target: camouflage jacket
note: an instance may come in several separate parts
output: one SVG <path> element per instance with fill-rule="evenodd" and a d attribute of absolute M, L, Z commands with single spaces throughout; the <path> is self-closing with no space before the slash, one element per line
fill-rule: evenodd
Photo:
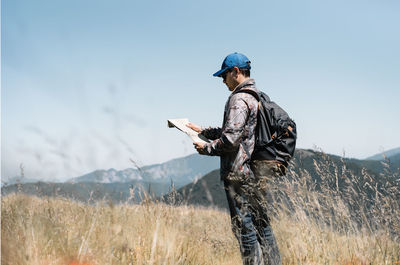
<path fill-rule="evenodd" d="M 243 88 L 258 91 L 256 87 L 254 79 L 249 79 L 236 87 L 229 97 L 226 103 L 222 128 L 204 128 L 202 134 L 207 138 L 214 141 L 205 145 L 202 153 L 206 155 L 216 156 L 220 156 L 221 162 L 220 169 L 221 179 L 226 179 L 229 175 L 234 175 L 242 177 L 247 177 L 252 173 L 249 164 L 252 152 L 253 152 L 255 143 L 255 129 L 257 120 L 258 100 L 248 93 L 237 93 Z"/>

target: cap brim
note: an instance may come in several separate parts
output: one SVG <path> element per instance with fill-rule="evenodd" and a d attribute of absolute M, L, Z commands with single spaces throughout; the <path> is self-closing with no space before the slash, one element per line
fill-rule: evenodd
<path fill-rule="evenodd" d="M 215 77 L 220 77 L 220 75 L 224 73 L 224 72 L 230 68 L 227 67 L 223 69 L 222 69 L 212 75 Z"/>

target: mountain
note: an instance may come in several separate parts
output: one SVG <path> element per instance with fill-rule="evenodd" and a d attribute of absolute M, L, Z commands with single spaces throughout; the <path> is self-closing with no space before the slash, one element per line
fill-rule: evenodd
<path fill-rule="evenodd" d="M 49 183 L 41 182 L 3 186 L 1 190 L 3 195 L 14 192 L 21 192 L 39 196 L 61 196 L 75 199 L 80 201 L 87 202 L 103 198 L 117 203 L 129 201 L 141 201 L 149 194 L 154 198 L 158 198 L 174 203 L 178 201 L 187 203 L 226 208 L 225 192 L 221 186 L 218 167 L 218 158 L 196 155 L 174 159 L 165 163 L 144 167 L 140 169 L 129 169 L 118 171 L 114 169 L 106 170 L 99 170 L 74 179 L 66 183 Z M 383 161 L 350 159 L 311 150 L 297 149 L 290 168 L 294 175 L 310 178 L 309 185 L 319 190 L 325 184 L 331 190 L 345 190 L 351 186 L 348 182 L 356 177 L 354 190 L 361 193 L 367 192 L 369 197 L 378 192 L 382 194 L 387 194 L 388 186 L 396 184 L 394 179 L 388 177 L 392 172 L 399 172 L 400 164 L 400 157 L 392 156 L 389 164 Z M 392 174 L 397 177 L 397 185 L 400 184 L 399 175 Z M 374 186 L 374 190 L 369 190 L 366 185 Z M 369 178 L 373 181 L 365 182 Z M 335 175 L 340 177 L 335 179 Z"/>
<path fill-rule="evenodd" d="M 370 199 L 374 197 L 377 192 L 383 195 L 388 195 L 393 187 L 400 188 L 400 158 L 396 163 L 392 163 L 387 167 L 381 161 L 350 159 L 311 150 L 297 149 L 294 157 L 291 162 L 289 179 L 301 182 L 303 179 L 308 179 L 308 185 L 315 188 L 317 190 L 321 190 L 323 186 L 327 189 L 332 190 L 346 191 L 350 188 L 357 193 L 352 195 L 356 201 L 356 194 L 364 194 Z M 219 207 L 217 208 L 228 209 L 228 205 L 225 196 L 225 192 L 219 176 L 219 170 L 214 170 L 203 177 L 196 182 L 189 184 L 163 197 L 167 202 L 193 204 L 197 205 Z M 368 185 L 374 187 L 369 190 Z M 386 170 L 391 168 L 391 172 Z"/>
<path fill-rule="evenodd" d="M 130 168 L 123 170 L 118 171 L 112 168 L 107 170 L 96 170 L 90 173 L 74 178 L 70 179 L 65 182 L 70 183 L 78 183 L 87 182 L 104 183 L 123 182 L 127 182 L 135 180 L 144 180 L 139 170 Z"/>
<path fill-rule="evenodd" d="M 228 204 L 226 198 L 225 191 L 222 183 L 220 179 L 219 169 L 210 172 L 196 182 L 187 185 L 183 187 L 164 196 L 162 199 L 168 203 L 177 204 L 185 204 L 207 206 L 211 206 L 216 207 L 222 209 L 228 209 Z"/>
<path fill-rule="evenodd" d="M 397 148 L 391 149 L 378 154 L 376 154 L 370 157 L 366 158 L 366 160 L 384 160 L 386 156 L 389 159 L 393 157 L 398 157 L 396 158 L 397 160 L 400 154 L 400 147 Z"/>
<path fill-rule="evenodd" d="M 219 161 L 218 157 L 202 156 L 198 154 L 193 154 L 188 156 L 171 160 L 161 164 L 157 164 L 134 169 L 130 168 L 124 170 L 118 171 L 114 169 L 104 170 L 99 170 L 68 180 L 69 183 L 91 182 L 100 183 L 113 183 L 120 182 L 124 183 L 132 181 L 157 182 L 162 183 L 167 183 L 174 182 L 175 185 L 180 187 L 189 183 L 203 176 L 207 173 L 219 167 Z"/>
<path fill-rule="evenodd" d="M 14 176 L 16 177 L 11 177 L 6 179 L 2 179 L 1 182 L 1 186 L 5 186 L 10 185 L 21 183 L 34 183 L 39 181 L 38 179 L 22 177 L 20 176 Z"/>
<path fill-rule="evenodd" d="M 141 201 L 148 193 L 153 197 L 157 197 L 170 192 L 172 186 L 179 188 L 200 178 L 209 172 L 219 167 L 219 161 L 218 157 L 201 156 L 198 154 L 193 154 L 188 156 L 171 160 L 161 164 L 157 164 L 134 169 L 130 168 L 119 171 L 114 169 L 104 170 L 97 170 L 79 177 L 71 179 L 64 183 L 52 183 L 39 181 L 34 181 L 27 183 L 21 181 L 17 181 L 13 183 L 4 183 L 1 189 L 3 195 L 14 192 L 23 192 L 31 195 L 44 196 L 61 196 L 75 199 L 79 201 L 86 202 L 103 198 L 112 200 L 114 202 L 123 202 L 130 198 L 136 201 Z"/>
<path fill-rule="evenodd" d="M 135 202 L 139 202 L 149 197 L 149 193 L 151 197 L 160 196 L 172 190 L 171 185 L 167 185 L 163 183 L 155 183 L 139 181 L 133 181 L 124 183 L 119 182 L 115 183 L 95 183 L 91 182 L 69 183 L 60 183 L 42 182 L 17 184 L 1 187 L 2 196 L 12 193 L 18 193 L 18 192 L 30 195 L 34 195 L 40 197 L 63 197 L 86 203 L 92 203 L 101 200 L 111 201 L 114 203 Z"/>

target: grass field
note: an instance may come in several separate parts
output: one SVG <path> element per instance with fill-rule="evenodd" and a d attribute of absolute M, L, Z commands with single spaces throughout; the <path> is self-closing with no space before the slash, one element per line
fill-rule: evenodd
<path fill-rule="evenodd" d="M 44 199 L 22 195 L 10 195 L 2 199 L 2 264 L 42 264 L 197 264 L 241 264 L 237 242 L 230 230 L 230 220 L 228 214 L 217 210 L 188 206 L 171 206 L 153 203 L 132 206 L 126 205 L 115 206 L 100 203 L 94 207 L 62 199 Z M 312 222 L 304 215 L 297 213 L 295 217 L 283 216 L 273 222 L 274 227 L 282 254 L 284 264 L 395 264 L 400 256 L 400 243 L 395 241 L 385 230 L 372 232 L 365 230 L 344 234 L 339 233 L 326 226 Z"/>
<path fill-rule="evenodd" d="M 61 198 L 39 198 L 17 193 L 2 197 L 1 207 L 1 265 L 44 265 L 145 264 L 241 264 L 238 244 L 231 231 L 229 214 L 221 210 L 184 205 L 173 206 L 147 199 L 138 205 L 126 204 L 117 205 L 104 201 L 94 205 L 84 204 Z M 374 193 L 363 194 L 363 190 L 355 192 L 352 185 L 361 179 L 356 176 L 336 175 L 338 171 L 333 170 L 333 175 L 325 174 L 320 185 L 315 188 L 305 172 L 303 176 L 282 180 L 270 189 L 277 189 L 271 201 L 271 210 L 274 216 L 272 224 L 283 259 L 283 264 L 377 264 L 400 264 L 400 207 L 398 187 L 392 186 L 385 187 L 392 190 L 384 197 L 377 188 Z M 328 186 L 344 177 L 349 178 L 349 188 L 343 191 Z M 322 171 L 324 165 L 317 165 Z M 366 174 L 362 179 L 369 179 Z M 373 188 L 372 181 L 369 185 Z"/>

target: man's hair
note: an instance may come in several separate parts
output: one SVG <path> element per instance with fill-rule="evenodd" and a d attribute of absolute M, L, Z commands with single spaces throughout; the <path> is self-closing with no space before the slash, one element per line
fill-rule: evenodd
<path fill-rule="evenodd" d="M 246 68 L 240 68 L 239 71 L 246 77 L 250 77 L 250 69 Z"/>

